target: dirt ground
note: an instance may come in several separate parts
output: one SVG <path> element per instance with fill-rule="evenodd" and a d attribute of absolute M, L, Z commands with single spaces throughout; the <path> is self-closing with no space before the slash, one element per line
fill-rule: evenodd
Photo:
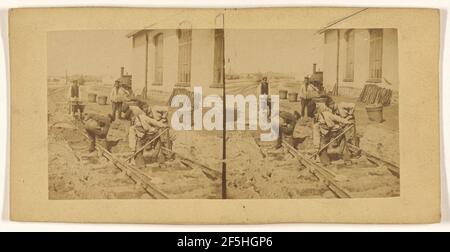
<path fill-rule="evenodd" d="M 306 169 L 292 156 L 283 151 L 274 149 L 275 143 L 262 143 L 258 141 L 260 132 L 248 132 L 234 132 L 228 133 L 229 137 L 227 144 L 229 179 L 229 184 L 230 197 L 241 198 L 334 198 L 335 196 L 327 187 Z M 356 156 L 352 158 L 353 165 L 345 166 L 342 160 L 337 160 L 327 169 L 340 178 L 338 184 L 350 193 L 352 197 L 360 198 L 365 197 L 373 198 L 382 197 L 396 197 L 400 195 L 400 185 L 399 178 L 395 177 L 386 167 L 376 165 L 370 162 L 363 156 Z M 365 150 L 395 164 L 399 165 L 399 146 L 398 103 L 384 108 L 384 120 L 381 124 L 369 121 L 365 108 L 365 104 L 359 103 L 356 98 L 334 97 L 336 102 L 353 102 L 357 104 L 355 112 L 357 132 L 361 138 L 360 147 Z M 305 121 L 298 122 L 293 137 L 307 137 L 298 147 L 299 150 L 307 151 L 313 149 L 312 138 L 312 122 Z M 258 83 L 247 82 L 234 85 L 229 88 L 227 94 L 257 94 Z M 300 103 L 281 100 L 280 109 L 292 112 L 300 109 Z M 271 83 L 271 94 L 277 94 L 280 86 L 287 86 L 289 90 L 295 90 L 296 84 L 287 84 L 280 81 Z"/>
<path fill-rule="evenodd" d="M 89 142 L 71 122 L 65 101 L 66 89 L 65 85 L 49 85 L 48 90 L 49 101 L 48 105 L 49 199 L 151 199 L 146 191 L 106 159 L 95 153 L 88 153 Z M 335 194 L 321 181 L 283 149 L 275 149 L 273 142 L 259 142 L 260 131 L 229 131 L 227 135 L 227 185 L 228 197 L 232 199 L 291 198 L 336 198 Z M 143 171 L 157 187 L 171 198 L 194 199 L 192 198 L 213 199 L 221 198 L 221 181 L 208 178 L 200 169 L 192 168 L 176 160 L 168 161 L 165 165 L 149 164 Z M 337 160 L 327 169 L 340 178 L 338 184 L 349 192 L 352 197 L 395 197 L 400 195 L 399 179 L 391 174 L 385 167 L 375 165 L 362 156 L 353 158 L 353 165 L 345 166 L 341 160 Z M 369 121 L 363 104 L 347 98 L 335 97 L 336 101 L 356 102 L 357 131 L 361 138 L 361 148 L 398 165 L 399 161 L 398 134 L 398 105 L 394 104 L 384 108 L 384 122 L 376 123 Z M 218 171 L 221 171 L 222 151 L 222 132 L 192 131 L 172 132 L 176 139 L 173 147 L 175 151 Z M 305 138 L 298 149 L 307 153 L 312 149 L 312 139 L 311 122 L 302 120 L 296 127 L 294 136 L 301 136 Z M 228 93 L 250 94 L 255 92 L 257 84 L 240 84 L 229 86 Z M 87 84 L 81 88 L 86 100 L 89 92 L 108 95 L 111 87 L 107 86 Z M 111 150 L 118 157 L 124 159 L 132 153 L 125 140 Z M 102 106 L 95 103 L 87 103 L 86 112 L 94 112 L 106 115 L 111 112 L 111 105 Z M 150 92 L 150 104 L 166 104 L 170 94 Z M 294 111 L 300 107 L 299 102 L 290 102 L 283 100 L 280 105 L 282 110 Z M 271 87 L 274 93 L 282 83 L 277 83 Z"/>
<path fill-rule="evenodd" d="M 65 103 L 66 88 L 62 85 L 55 85 L 48 88 L 49 101 L 48 106 L 48 123 L 49 179 L 48 186 L 50 199 L 58 200 L 79 199 L 151 199 L 150 195 L 139 185 L 97 152 L 88 153 L 89 142 L 73 124 L 68 114 L 68 109 Z M 142 171 L 150 177 L 152 183 L 170 198 L 185 198 L 189 199 L 198 198 L 217 198 L 221 196 L 220 182 L 211 180 L 199 169 L 189 167 L 177 161 L 167 161 L 162 167 L 158 164 L 150 164 Z M 218 170 L 222 153 L 220 148 L 222 141 L 217 134 L 193 132 L 177 132 L 174 150 L 208 166 Z M 111 87 L 88 85 L 81 88 L 84 96 L 91 92 L 107 95 Z M 124 159 L 132 153 L 126 141 L 113 148 L 112 153 Z M 103 106 L 93 103 L 87 103 L 86 112 L 97 112 L 105 115 L 111 111 L 110 105 Z M 159 102 L 156 98 L 151 101 Z"/>

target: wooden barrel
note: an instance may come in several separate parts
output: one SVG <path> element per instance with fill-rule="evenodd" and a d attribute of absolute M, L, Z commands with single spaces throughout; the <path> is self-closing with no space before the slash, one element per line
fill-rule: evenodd
<path fill-rule="evenodd" d="M 88 93 L 88 102 L 93 103 L 95 103 L 97 99 L 97 94 L 93 93 Z"/>
<path fill-rule="evenodd" d="M 107 101 L 108 97 L 106 96 L 98 96 L 98 104 L 101 105 L 107 105 Z"/>
<path fill-rule="evenodd" d="M 297 102 L 298 98 L 298 94 L 299 93 L 293 92 L 288 94 L 288 98 L 289 102 Z"/>
<path fill-rule="evenodd" d="M 282 99 L 287 99 L 287 97 L 288 91 L 286 90 L 279 90 L 279 98 Z"/>
<path fill-rule="evenodd" d="M 380 104 L 374 104 L 366 106 L 366 111 L 368 115 L 369 120 L 374 121 L 379 123 L 383 122 L 383 106 Z"/>

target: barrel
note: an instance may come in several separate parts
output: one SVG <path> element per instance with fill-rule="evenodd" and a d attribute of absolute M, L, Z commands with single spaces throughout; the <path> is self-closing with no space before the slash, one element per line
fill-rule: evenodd
<path fill-rule="evenodd" d="M 279 98 L 282 99 L 287 99 L 287 97 L 288 91 L 286 90 L 279 90 Z"/>
<path fill-rule="evenodd" d="M 289 102 L 296 102 L 298 99 L 298 93 L 294 92 L 288 94 L 288 98 Z"/>
<path fill-rule="evenodd" d="M 106 105 L 107 103 L 107 98 L 109 97 L 105 96 L 98 96 L 98 104 L 101 105 Z"/>
<path fill-rule="evenodd" d="M 374 104 L 366 106 L 366 110 L 369 120 L 374 121 L 379 123 L 383 122 L 383 106 L 380 104 Z"/>
<path fill-rule="evenodd" d="M 93 93 L 88 93 L 88 102 L 93 103 L 95 103 L 97 99 L 97 94 Z"/>

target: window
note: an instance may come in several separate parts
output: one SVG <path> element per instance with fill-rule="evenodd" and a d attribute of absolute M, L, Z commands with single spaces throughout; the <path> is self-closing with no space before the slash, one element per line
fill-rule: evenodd
<path fill-rule="evenodd" d="M 179 29 L 178 32 L 179 42 L 178 65 L 178 84 L 184 86 L 189 86 L 191 78 L 191 61 L 192 39 L 192 29 Z"/>
<path fill-rule="evenodd" d="M 214 60 L 214 81 L 213 85 L 216 86 L 223 86 L 223 76 L 224 72 L 223 72 L 224 50 L 224 30 L 222 29 L 215 29 L 215 39 Z"/>
<path fill-rule="evenodd" d="M 345 34 L 346 46 L 346 63 L 345 76 L 345 80 L 343 81 L 353 81 L 354 79 L 354 65 L 355 39 L 355 35 L 354 30 L 350 30 Z"/>
<path fill-rule="evenodd" d="M 369 67 L 369 81 L 374 82 L 381 82 L 382 72 L 382 53 L 383 37 L 383 33 L 382 29 L 373 29 L 369 31 L 370 33 L 370 44 Z"/>
<path fill-rule="evenodd" d="M 154 84 L 159 85 L 163 83 L 163 50 L 164 46 L 163 45 L 164 41 L 162 32 L 154 37 L 155 53 L 155 65 L 154 69 L 155 71 L 154 80 Z"/>

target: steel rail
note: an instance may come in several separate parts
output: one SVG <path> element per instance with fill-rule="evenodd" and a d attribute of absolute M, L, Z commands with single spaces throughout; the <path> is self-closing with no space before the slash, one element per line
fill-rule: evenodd
<path fill-rule="evenodd" d="M 103 156 L 114 164 L 117 168 L 123 172 L 134 181 L 138 184 L 140 184 L 149 195 L 156 199 L 167 199 L 169 198 L 165 193 L 160 190 L 150 181 L 153 179 L 138 169 L 132 166 L 127 164 L 122 160 L 116 157 L 102 146 L 97 144 L 96 145 L 96 149 L 101 152 L 102 156 Z M 88 139 L 91 139 L 87 134 L 76 125 L 75 124 L 75 128 L 83 135 Z"/>
<path fill-rule="evenodd" d="M 310 172 L 326 185 L 338 198 L 352 198 L 350 193 L 337 184 L 334 179 L 334 175 L 325 169 L 297 151 L 295 148 L 285 141 L 283 141 L 283 146 L 288 149 L 289 153 L 290 153 L 304 166 L 310 169 Z"/>
<path fill-rule="evenodd" d="M 353 151 L 361 151 L 361 153 L 365 155 L 369 161 L 376 164 L 380 166 L 383 165 L 395 176 L 398 178 L 400 177 L 400 172 L 399 167 L 395 164 L 391 162 L 385 160 L 379 157 L 367 152 L 356 146 L 349 144 L 348 145 L 349 149 Z"/>
<path fill-rule="evenodd" d="M 220 178 L 221 178 L 222 173 L 203 164 L 189 158 L 179 153 L 164 147 L 162 147 L 162 150 L 169 153 L 174 155 L 179 158 L 182 163 L 187 163 L 191 166 L 194 165 L 198 167 L 204 172 L 207 177 L 216 180 Z"/>

